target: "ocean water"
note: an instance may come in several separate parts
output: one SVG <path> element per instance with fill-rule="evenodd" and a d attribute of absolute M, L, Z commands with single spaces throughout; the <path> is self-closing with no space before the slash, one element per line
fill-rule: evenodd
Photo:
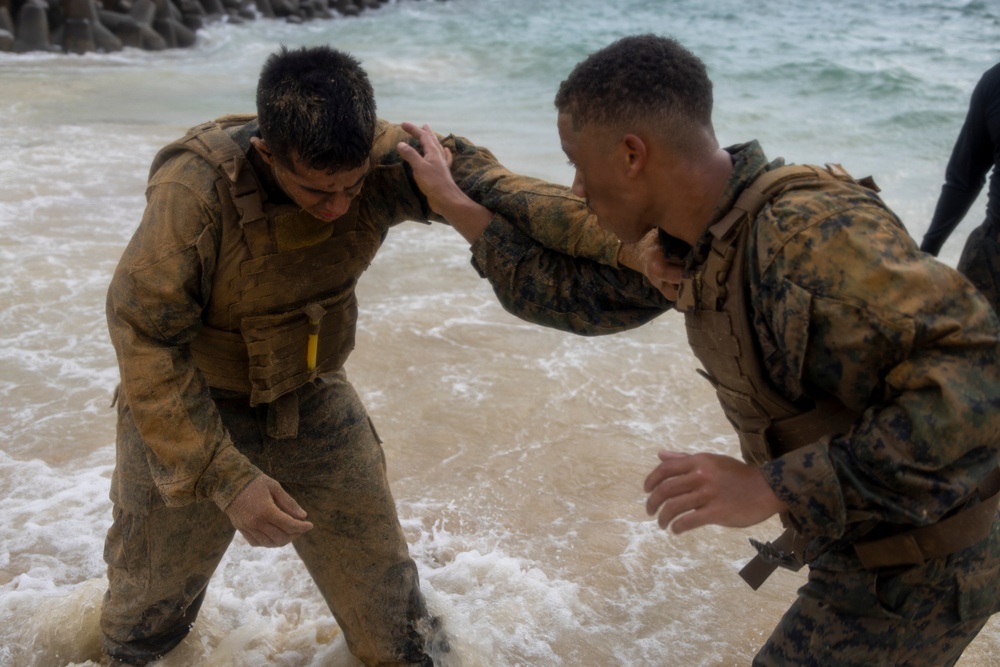
<path fill-rule="evenodd" d="M 280 45 L 331 43 L 360 57 L 372 77 L 383 118 L 429 124 L 488 146 L 512 169 L 567 184 L 572 176 L 558 147 L 552 98 L 558 84 L 580 58 L 621 35 L 649 31 L 676 36 L 704 59 L 715 82 L 717 132 L 724 145 L 759 138 L 768 154 L 796 162 L 839 162 L 857 176 L 873 174 L 887 200 L 918 239 L 927 227 L 971 90 L 982 72 L 1000 59 L 1000 6 L 987 1 L 626 0 L 401 0 L 358 18 L 291 25 L 275 21 L 209 26 L 193 49 L 101 55 L 0 55 L 0 667 L 92 666 L 98 655 L 97 615 L 105 586 L 102 541 L 110 522 L 109 479 L 114 461 L 114 416 L 109 404 L 118 373 L 104 325 L 104 295 L 111 273 L 142 212 L 146 172 L 156 149 L 200 121 L 226 113 L 251 111 L 257 74 L 265 57 Z M 662 531 L 644 515 L 641 482 L 662 446 L 735 454 L 737 447 L 707 385 L 697 377 L 678 318 L 669 315 L 634 332 L 588 340 L 530 326 L 505 313 L 471 268 L 463 239 L 443 226 L 404 225 L 394 231 L 360 284 L 361 330 L 347 369 L 383 437 L 397 504 L 431 609 L 444 616 L 462 666 L 727 666 L 748 664 L 792 598 L 804 575 L 778 572 L 755 594 L 735 574 L 750 555 L 747 536 L 770 538 L 779 530 L 774 521 L 748 530 L 702 529 L 678 537 Z M 293 549 L 252 549 L 238 536 L 212 582 L 201 615 L 190 636 L 158 665 L 165 667 L 356 666 Z M 965 653 L 961 667 L 1000 664 L 1000 621 L 993 619 Z M 945 247 L 941 259 L 954 266 L 967 233 L 982 219 L 983 197 Z"/>

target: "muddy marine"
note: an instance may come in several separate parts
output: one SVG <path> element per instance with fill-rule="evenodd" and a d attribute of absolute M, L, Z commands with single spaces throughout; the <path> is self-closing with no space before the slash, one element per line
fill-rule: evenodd
<path fill-rule="evenodd" d="M 256 116 L 228 116 L 197 126 L 157 154 L 150 172 L 144 216 L 123 254 L 108 290 L 107 319 L 121 374 L 117 405 L 116 465 L 112 478 L 113 523 L 104 542 L 109 586 L 101 612 L 102 649 L 107 659 L 141 666 L 177 647 L 194 624 L 212 576 L 238 530 L 252 547 L 292 544 L 335 617 L 350 651 L 366 665 L 426 665 L 451 658 L 444 624 L 427 610 L 389 486 L 385 458 L 375 426 L 342 367 L 354 346 L 357 312 L 355 286 L 392 227 L 404 222 L 451 221 L 433 211 L 401 153 L 414 139 L 406 128 L 377 119 L 371 85 L 356 59 L 326 46 L 273 53 L 261 71 Z M 617 268 L 617 248 L 563 188 L 511 174 L 486 150 L 458 137 L 441 138 L 454 158 L 454 176 L 464 196 L 491 202 L 496 229 L 531 229 L 537 219 L 556 220 L 567 235 L 555 245 L 618 276 L 608 287 L 608 296 L 639 305 L 623 314 L 615 326 L 635 326 L 660 312 L 646 306 L 652 291 L 639 274 Z M 505 266 L 499 249 L 484 241 L 476 246 L 491 266 Z"/>

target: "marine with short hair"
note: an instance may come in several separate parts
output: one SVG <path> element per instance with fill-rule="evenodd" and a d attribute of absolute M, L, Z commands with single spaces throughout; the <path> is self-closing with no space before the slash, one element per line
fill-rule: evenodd
<path fill-rule="evenodd" d="M 263 66 L 257 93 L 257 116 L 229 116 L 197 126 L 158 153 L 151 168 L 145 212 L 115 271 L 107 296 L 107 322 L 119 363 L 117 455 L 111 486 L 114 520 L 104 544 L 109 583 L 100 620 L 104 664 L 145 665 L 169 652 L 186 637 L 198 614 L 211 577 L 238 530 L 252 546 L 294 546 L 333 613 L 351 652 L 367 665 L 430 665 L 448 658 L 448 642 L 440 622 L 428 613 L 387 481 L 385 459 L 375 427 L 342 368 L 354 345 L 357 315 L 356 284 L 392 227 L 407 220 L 453 222 L 460 233 L 479 235 L 462 224 L 468 207 L 482 210 L 460 189 L 455 197 L 428 202 L 403 154 L 417 154 L 408 143 L 419 128 L 379 121 L 369 78 L 355 58 L 325 46 L 275 52 Z M 616 331 L 648 321 L 664 308 L 640 274 L 618 268 L 619 244 L 594 226 L 583 206 L 567 189 L 508 173 L 489 152 L 457 137 L 443 138 L 457 181 L 470 193 L 511 217 L 486 216 L 498 226 L 531 230 L 535 222 L 565 215 L 548 242 L 598 265 L 609 277 L 602 289 L 617 301 L 635 301 L 635 309 L 621 309 L 612 327 Z"/>
<path fill-rule="evenodd" d="M 637 244 L 638 265 L 683 314 L 689 342 L 739 439 L 742 458 L 706 452 L 664 451 L 644 484 L 647 511 L 676 534 L 707 525 L 750 527 L 778 514 L 788 528 L 781 538 L 763 544 L 742 575 L 756 588 L 776 566 L 810 568 L 807 582 L 752 663 L 760 667 L 901 665 L 935 667 L 952 665 L 1000 605 L 1000 521 L 996 521 L 1000 476 L 1000 322 L 985 298 L 960 273 L 922 253 L 867 179 L 856 180 L 838 166 L 786 165 L 768 160 L 757 141 L 720 149 L 711 121 L 713 88 L 703 63 L 677 41 L 652 34 L 621 38 L 580 62 L 560 87 L 555 99 L 561 144 L 575 169 L 573 190 L 622 242 Z M 620 304 L 591 288 L 600 283 L 590 265 L 553 250 L 541 276 L 519 260 L 546 253 L 544 241 L 491 223 L 473 247 L 473 257 L 506 308 L 529 321 L 581 334 L 600 331 L 600 312 L 613 319 Z M 590 315 L 583 327 L 576 314 Z"/>
<path fill-rule="evenodd" d="M 576 167 L 574 193 L 586 198 L 601 224 L 624 241 L 635 241 L 654 229 L 669 257 L 681 258 L 668 283 L 677 290 L 676 308 L 684 313 L 688 338 L 739 437 L 744 460 L 710 453 L 665 451 L 645 482 L 648 511 L 676 533 L 711 524 L 746 528 L 780 513 L 791 533 L 780 545 L 761 545 L 761 558 L 774 564 L 810 567 L 798 597 L 754 660 L 754 665 L 951 665 L 1000 605 L 1000 522 L 996 521 L 1000 428 L 1000 323 L 984 298 L 957 272 L 920 252 L 900 222 L 873 191 L 837 168 L 786 167 L 767 159 L 756 141 L 720 149 L 711 123 L 712 87 L 702 62 L 676 41 L 647 34 L 620 39 L 583 60 L 561 85 L 555 100 L 562 147 Z"/>

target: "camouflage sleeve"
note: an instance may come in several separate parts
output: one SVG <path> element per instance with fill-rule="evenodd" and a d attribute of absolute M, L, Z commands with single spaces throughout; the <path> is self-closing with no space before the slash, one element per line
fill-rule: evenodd
<path fill-rule="evenodd" d="M 489 150 L 474 145 L 462 138 L 448 137 L 445 142 L 453 142 L 454 163 L 451 169 L 457 184 L 473 199 L 495 213 L 502 215 L 508 223 L 546 247 L 574 257 L 584 258 L 613 267 L 618 267 L 618 255 L 622 241 L 597 225 L 596 218 L 587 209 L 583 200 L 575 196 L 567 187 L 512 173 L 503 167 Z"/>
<path fill-rule="evenodd" d="M 209 295 L 218 242 L 212 222 L 218 220 L 218 210 L 211 210 L 199 194 L 178 183 L 169 181 L 151 186 L 143 219 L 120 260 L 107 295 L 108 330 L 119 361 L 123 394 L 149 452 L 150 468 L 158 488 L 167 505 L 180 505 L 203 499 L 212 499 L 223 509 L 260 472 L 234 447 L 187 346 L 201 326 L 201 313 Z"/>
<path fill-rule="evenodd" d="M 452 174 L 458 186 L 473 199 L 494 213 L 501 215 L 511 224 L 546 247 L 577 257 L 587 258 L 613 267 L 618 267 L 618 254 L 621 243 L 616 237 L 597 226 L 595 218 L 587 210 L 583 201 L 572 194 L 568 188 L 510 172 L 502 166 L 488 149 L 477 146 L 463 138 L 450 135 L 439 137 L 442 143 L 453 155 Z M 418 142 L 398 126 L 385 125 L 378 143 L 385 149 L 405 140 L 419 150 Z M 439 219 L 428 210 L 417 186 L 412 184 L 423 202 L 417 220 Z M 393 160 L 402 160 L 394 150 Z"/>
<path fill-rule="evenodd" d="M 500 216 L 495 216 L 480 238 L 472 245 L 473 265 L 481 275 L 489 280 L 500 302 L 507 311 L 526 321 L 582 335 L 596 335 L 613 333 L 636 327 L 649 321 L 672 307 L 671 303 L 639 273 L 626 268 L 614 268 L 590 259 L 574 257 L 545 247 Z"/>
<path fill-rule="evenodd" d="M 764 359 L 783 358 L 781 365 L 769 367 L 781 386 L 830 393 L 862 415 L 849 433 L 826 438 L 765 464 L 762 469 L 771 487 L 789 507 L 791 520 L 801 532 L 812 537 L 854 538 L 878 522 L 903 525 L 932 524 L 965 501 L 997 463 L 1000 428 L 1000 354 L 997 319 L 988 304 L 959 273 L 921 253 L 893 215 L 876 202 L 854 201 L 831 205 L 830 200 L 794 198 L 775 203 L 770 215 L 775 238 L 756 247 L 756 276 L 752 276 L 754 308 L 773 335 L 774 350 L 763 344 Z M 788 220 L 806 220 L 799 226 L 788 225 Z"/>
<path fill-rule="evenodd" d="M 411 168 L 402 158 L 396 147 L 401 142 L 413 140 L 399 125 L 379 120 L 371 155 L 372 166 L 361 192 L 362 199 L 369 213 L 369 218 L 385 233 L 390 227 L 406 221 L 428 223 L 432 221 L 445 222 L 430 210 L 426 198 L 420 190 L 413 177 Z"/>

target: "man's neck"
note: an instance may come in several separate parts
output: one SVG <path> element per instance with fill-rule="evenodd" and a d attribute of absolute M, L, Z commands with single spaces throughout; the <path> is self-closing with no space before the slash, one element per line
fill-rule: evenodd
<path fill-rule="evenodd" d="M 672 236 L 694 246 L 708 228 L 717 203 L 727 184 L 733 169 L 731 154 L 720 148 L 701 160 L 680 162 L 665 176 L 664 183 L 668 184 L 663 191 L 659 227 Z"/>

